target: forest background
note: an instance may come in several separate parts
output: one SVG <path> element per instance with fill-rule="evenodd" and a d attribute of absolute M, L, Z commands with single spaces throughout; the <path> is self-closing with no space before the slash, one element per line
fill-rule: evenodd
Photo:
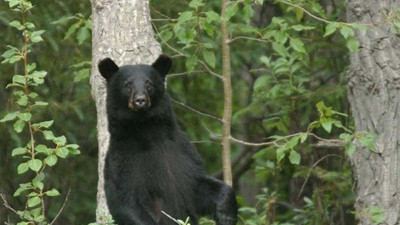
<path fill-rule="evenodd" d="M 348 22 L 351 2 L 338 0 L 287 0 L 265 1 L 238 0 L 228 2 L 225 17 L 227 21 L 230 52 L 232 91 L 233 95 L 231 129 L 228 138 L 231 143 L 232 181 L 240 206 L 240 223 L 254 225 L 263 224 L 286 225 L 310 224 L 321 225 L 328 224 L 343 225 L 356 224 L 356 217 L 366 224 L 393 224 L 395 215 L 386 210 L 390 205 L 376 201 L 372 204 L 357 203 L 357 184 L 353 178 L 352 163 L 351 159 L 358 150 L 377 155 L 382 154 L 376 144 L 381 130 L 357 129 L 348 98 L 349 82 L 354 73 L 350 65 L 350 55 L 359 54 L 363 46 L 358 35 L 375 28 L 376 24 L 360 21 Z M 36 221 L 36 224 L 63 224 L 87 224 L 96 220 L 98 165 L 96 110 L 89 81 L 92 64 L 92 49 L 91 36 L 92 28 L 91 3 L 87 1 L 32 1 L 34 8 L 25 0 L 0 1 L 0 34 L 2 58 L 0 82 L 0 127 L 0 193 L 5 207 L 0 207 L 0 222 Z M 222 179 L 221 141 L 224 137 L 223 114 L 226 96 L 223 76 L 221 42 L 221 1 L 211 0 L 174 1 L 152 0 L 150 4 L 151 22 L 157 40 L 161 45 L 164 53 L 173 57 L 173 69 L 167 80 L 167 90 L 173 101 L 179 124 L 188 135 L 204 160 L 207 172 Z M 400 28 L 399 11 L 387 4 L 383 10 L 378 3 L 380 23 L 398 42 L 397 33 Z M 28 146 L 32 145 L 31 129 L 44 134 L 37 140 L 54 142 L 55 147 L 36 146 L 33 156 Z M 34 93 L 14 90 L 26 84 L 24 72 Z M 20 19 L 21 15 L 31 21 L 33 26 Z M 31 124 L 31 117 L 43 123 Z M 31 106 L 43 107 L 31 112 Z M 27 55 L 18 56 L 19 49 Z M 201 223 L 212 223 L 205 218 Z M 36 160 L 35 154 L 44 156 Z M 393 123 L 398 122 L 396 113 Z M 388 104 L 397 102 L 392 98 Z"/>

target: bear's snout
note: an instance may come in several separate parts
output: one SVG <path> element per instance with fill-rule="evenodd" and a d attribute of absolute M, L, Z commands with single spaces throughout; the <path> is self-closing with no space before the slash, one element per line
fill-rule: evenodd
<path fill-rule="evenodd" d="M 136 110 L 148 108 L 150 106 L 150 102 L 145 94 L 137 94 L 133 97 L 134 98 L 129 101 L 128 108 L 132 110 Z"/>

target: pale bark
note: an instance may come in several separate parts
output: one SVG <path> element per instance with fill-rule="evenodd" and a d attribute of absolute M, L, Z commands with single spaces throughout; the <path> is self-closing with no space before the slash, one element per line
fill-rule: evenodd
<path fill-rule="evenodd" d="M 227 27 L 228 22 L 225 15 L 228 2 L 227 0 L 222 0 L 222 7 L 221 14 L 222 22 L 221 26 L 222 46 L 222 70 L 224 93 L 224 100 L 223 123 L 222 145 L 223 147 L 222 152 L 223 174 L 224 181 L 229 185 L 232 186 L 232 181 L 231 156 L 231 149 L 230 145 L 231 129 L 232 105 L 232 95 L 231 76 L 230 53 L 229 39 L 229 35 Z"/>
<path fill-rule="evenodd" d="M 367 131 L 378 135 L 375 145 L 376 153 L 359 146 L 351 159 L 356 185 L 355 190 L 357 194 L 356 203 L 356 215 L 361 225 L 376 224 L 372 222 L 370 210 L 373 205 L 383 209 L 385 221 L 378 224 L 391 225 L 400 224 L 400 120 L 399 114 L 400 110 L 400 39 L 385 15 L 393 15 L 400 6 L 400 1 L 388 0 L 349 0 L 347 8 L 348 22 L 371 24 L 365 31 L 357 31 L 356 36 L 361 42 L 360 52 L 351 54 L 351 64 L 348 76 L 349 83 L 348 95 L 352 108 L 357 132 Z"/>
<path fill-rule="evenodd" d="M 98 184 L 97 205 L 96 218 L 97 222 L 102 222 L 100 218 L 104 215 L 108 215 L 108 211 L 105 199 L 103 173 L 105 155 L 108 149 L 109 141 L 108 124 L 106 114 L 105 102 L 106 96 L 105 82 L 98 72 L 97 65 L 100 60 L 106 57 L 112 58 L 118 65 L 143 63 L 148 64 L 152 63 L 161 52 L 160 46 L 154 38 L 154 34 L 151 25 L 149 7 L 149 2 L 146 0 L 121 0 L 117 1 L 107 0 L 92 0 L 93 30 L 92 71 L 91 80 L 92 94 L 96 104 L 97 113 L 98 147 L 99 152 L 98 167 L 98 171 L 99 179 Z"/>

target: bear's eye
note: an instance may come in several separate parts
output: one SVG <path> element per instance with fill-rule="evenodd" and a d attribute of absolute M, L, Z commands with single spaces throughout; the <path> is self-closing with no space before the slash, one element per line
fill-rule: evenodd
<path fill-rule="evenodd" d="M 153 88 L 151 83 L 150 82 L 146 82 L 145 85 L 145 87 L 147 91 L 151 91 L 152 89 Z"/>
<path fill-rule="evenodd" d="M 130 82 L 129 82 L 125 84 L 125 89 L 129 94 L 132 90 L 132 86 Z"/>

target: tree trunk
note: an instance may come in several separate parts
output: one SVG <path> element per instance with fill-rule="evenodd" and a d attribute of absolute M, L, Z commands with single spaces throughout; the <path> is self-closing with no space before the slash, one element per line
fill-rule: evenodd
<path fill-rule="evenodd" d="M 98 146 L 99 153 L 98 166 L 98 171 L 99 177 L 98 184 L 97 205 L 96 218 L 97 222 L 105 222 L 101 219 L 104 215 L 108 215 L 108 211 L 105 199 L 103 173 L 105 155 L 108 149 L 109 141 L 108 124 L 105 105 L 106 93 L 105 82 L 98 72 L 97 65 L 100 60 L 106 57 L 110 57 L 119 65 L 144 63 L 149 64 L 153 62 L 161 52 L 160 44 L 155 41 L 150 19 L 149 4 L 148 0 L 121 0 L 117 2 L 109 0 L 92 0 L 93 30 L 92 71 L 91 80 L 92 94 L 96 104 L 97 114 Z"/>
<path fill-rule="evenodd" d="M 375 142 L 375 152 L 359 146 L 351 159 L 356 185 L 357 196 L 355 205 L 358 219 L 360 225 L 375 224 L 393 225 L 400 224 L 400 133 L 400 64 L 399 60 L 400 52 L 400 39 L 389 22 L 396 11 L 400 6 L 400 1 L 388 0 L 349 0 L 347 7 L 347 17 L 349 22 L 371 24 L 365 31 L 357 31 L 356 35 L 360 42 L 360 51 L 351 55 L 351 64 L 348 76 L 348 97 L 354 113 L 356 132 L 366 131 L 376 134 L 377 138 Z M 385 222 L 373 223 L 373 205 L 384 210 L 382 214 Z"/>

